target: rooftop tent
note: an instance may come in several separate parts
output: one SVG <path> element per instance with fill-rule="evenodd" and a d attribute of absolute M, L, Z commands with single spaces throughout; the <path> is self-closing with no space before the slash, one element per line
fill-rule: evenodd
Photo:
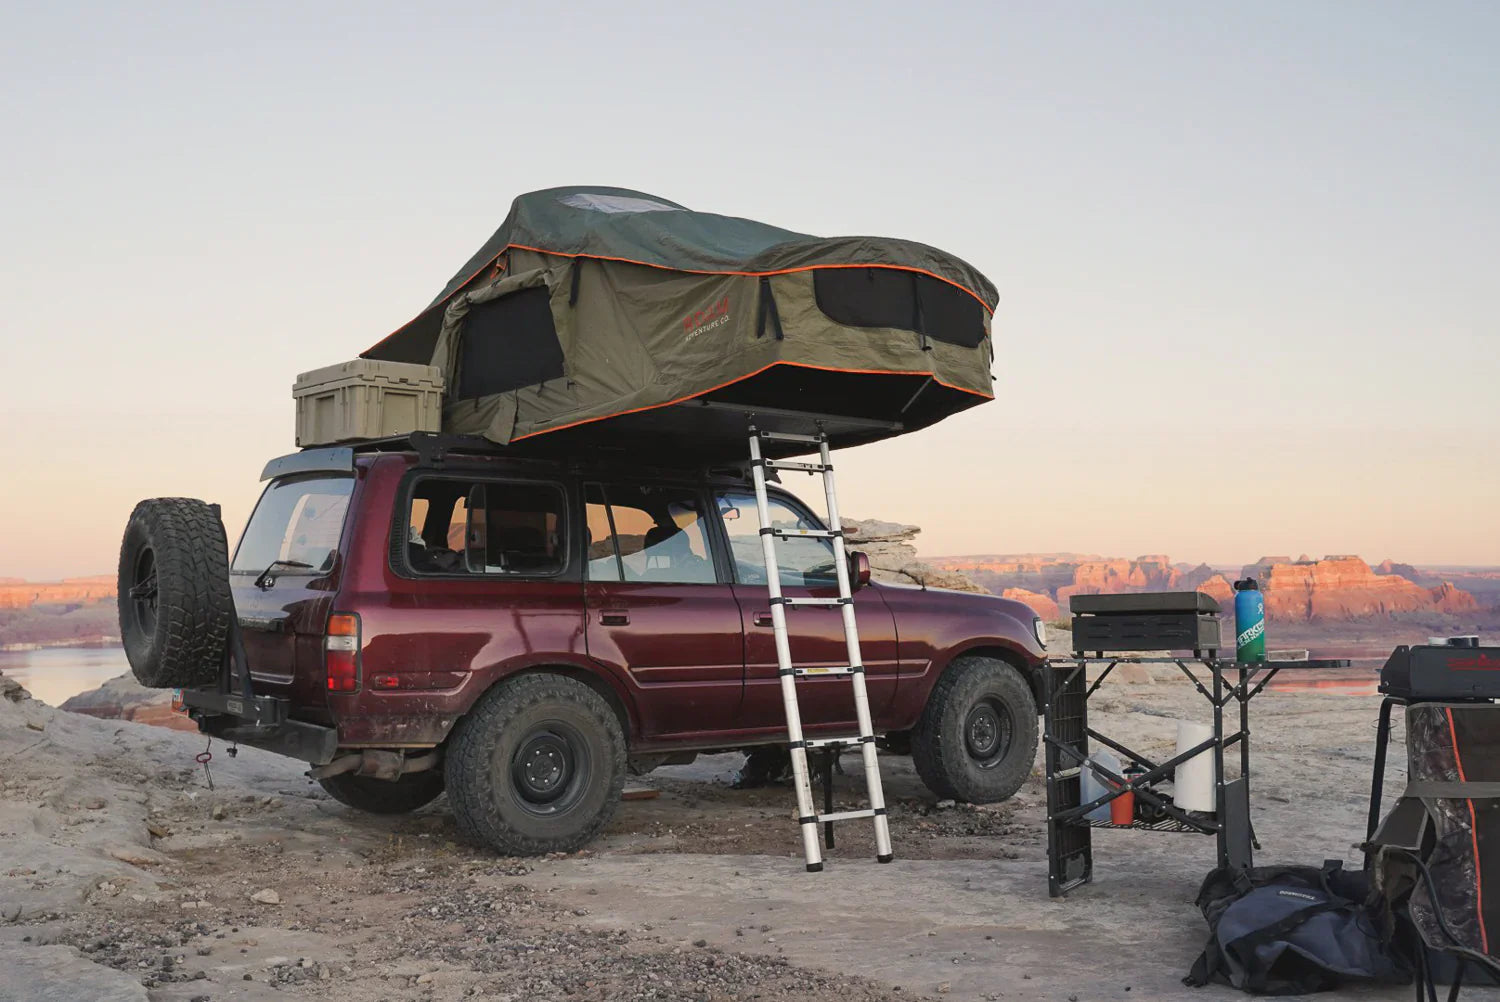
<path fill-rule="evenodd" d="M 830 414 L 825 426 L 836 445 L 853 445 L 921 428 L 992 397 L 990 323 L 998 296 L 992 284 L 966 262 L 921 243 L 876 237 L 819 238 L 744 219 L 694 211 L 655 196 L 617 188 L 572 186 L 517 197 L 504 223 L 417 317 L 362 354 L 365 358 L 437 364 L 445 373 L 444 431 L 483 435 L 498 443 L 542 450 L 661 448 L 679 458 L 742 459 L 749 412 L 761 427 L 812 431 L 810 424 L 780 412 Z"/>

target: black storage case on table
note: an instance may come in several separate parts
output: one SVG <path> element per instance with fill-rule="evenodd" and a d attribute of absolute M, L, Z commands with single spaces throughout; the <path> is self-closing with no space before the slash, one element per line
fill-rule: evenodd
<path fill-rule="evenodd" d="M 1212 596 L 1197 591 L 1101 595 L 1076 595 L 1070 598 L 1074 652 L 1189 650 L 1197 652 L 1217 652 L 1221 645 L 1220 605 Z"/>

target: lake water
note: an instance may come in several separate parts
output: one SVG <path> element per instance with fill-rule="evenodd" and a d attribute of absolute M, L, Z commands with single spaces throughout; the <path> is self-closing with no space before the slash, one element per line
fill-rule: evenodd
<path fill-rule="evenodd" d="M 108 648 L 54 648 L 17 652 L 0 652 L 0 672 L 25 686 L 35 698 L 54 706 L 79 693 L 93 689 L 108 680 L 130 670 L 122 647 Z"/>

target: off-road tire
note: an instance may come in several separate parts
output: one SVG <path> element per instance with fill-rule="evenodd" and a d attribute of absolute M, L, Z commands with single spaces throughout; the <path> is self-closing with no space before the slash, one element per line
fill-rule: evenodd
<path fill-rule="evenodd" d="M 225 654 L 233 605 L 230 589 L 226 537 L 218 508 L 196 499 L 162 498 L 141 501 L 133 510 L 123 535 L 118 572 L 118 616 L 123 647 L 135 678 L 148 688 L 185 687 L 212 684 L 218 679 Z"/>
<path fill-rule="evenodd" d="M 445 773 L 448 798 L 462 835 L 505 855 L 531 855 L 574 851 L 589 843 L 609 823 L 619 805 L 625 777 L 626 749 L 621 723 L 606 701 L 585 683 L 552 673 L 516 677 L 493 687 L 457 725 L 446 750 Z M 538 813 L 544 807 L 527 798 L 516 774 L 530 759 L 517 753 L 538 748 L 550 753 L 547 742 L 554 742 L 576 771 L 555 803 L 561 806 L 552 814 Z"/>
<path fill-rule="evenodd" d="M 1030 774 L 1038 743 L 1037 711 L 1033 692 L 1018 669 L 1001 659 L 979 656 L 957 658 L 939 678 L 911 738 L 913 764 L 921 780 L 936 797 L 975 803 L 991 803 L 1005 800 L 1018 791 Z M 985 715 L 998 719 L 1008 732 L 1003 744 L 987 757 L 973 754 L 973 737 L 965 726 L 983 722 Z"/>
<path fill-rule="evenodd" d="M 444 789 L 444 778 L 441 769 L 406 774 L 394 781 L 350 774 L 342 774 L 319 780 L 319 784 L 334 799 L 350 807 L 373 814 L 391 815 L 408 813 L 426 805 L 441 795 Z"/>

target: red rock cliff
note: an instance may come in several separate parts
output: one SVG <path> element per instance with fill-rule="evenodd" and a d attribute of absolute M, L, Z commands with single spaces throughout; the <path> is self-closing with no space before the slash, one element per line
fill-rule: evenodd
<path fill-rule="evenodd" d="M 57 582 L 16 582 L 0 584 L 0 609 L 23 609 L 38 605 L 65 605 L 88 604 L 115 599 L 116 583 L 114 576 L 97 576 L 67 579 Z"/>
<path fill-rule="evenodd" d="M 1265 560 L 1245 568 L 1245 574 L 1259 577 L 1266 596 L 1267 617 L 1286 620 L 1355 620 L 1411 612 L 1465 613 L 1479 608 L 1471 596 L 1448 583 L 1429 590 L 1401 576 L 1376 574 L 1368 564 L 1357 556 L 1341 555 L 1308 562 L 1274 562 Z"/>

